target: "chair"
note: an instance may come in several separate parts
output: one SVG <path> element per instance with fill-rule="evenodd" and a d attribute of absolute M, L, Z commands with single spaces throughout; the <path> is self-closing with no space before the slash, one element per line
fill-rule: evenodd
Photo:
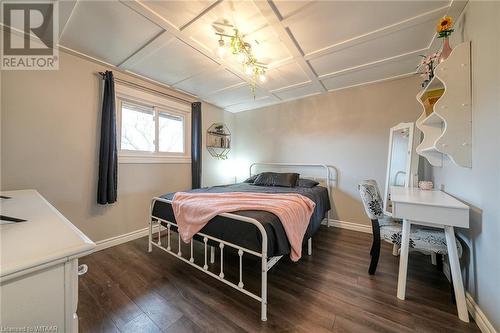
<path fill-rule="evenodd" d="M 370 252 L 371 258 L 369 269 L 369 274 L 374 275 L 376 270 L 380 254 L 381 239 L 399 246 L 401 245 L 401 238 L 402 226 L 401 221 L 395 220 L 383 213 L 383 204 L 377 184 L 375 180 L 365 180 L 358 185 L 358 187 L 365 210 L 372 223 L 373 241 Z M 412 224 L 410 234 L 410 250 L 417 251 L 426 254 L 436 254 L 438 259 L 437 262 L 442 265 L 442 256 L 447 254 L 447 249 L 444 231 L 438 229 L 419 227 Z M 457 246 L 459 257 L 462 255 L 462 248 L 460 243 L 457 239 Z"/>

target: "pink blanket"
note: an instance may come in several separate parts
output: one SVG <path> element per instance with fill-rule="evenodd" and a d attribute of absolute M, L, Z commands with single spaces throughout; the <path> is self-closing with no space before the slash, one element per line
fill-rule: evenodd
<path fill-rule="evenodd" d="M 230 193 L 195 193 L 177 192 L 174 196 L 172 203 L 174 213 L 182 240 L 187 243 L 198 232 L 213 218 L 222 213 L 228 213 L 246 210 L 253 210 L 266 211 L 275 214 L 281 221 L 291 246 L 290 258 L 294 261 L 300 259 L 301 255 L 303 238 L 315 206 L 314 202 L 308 198 L 299 194 L 289 193 L 279 194 L 234 192 Z"/>

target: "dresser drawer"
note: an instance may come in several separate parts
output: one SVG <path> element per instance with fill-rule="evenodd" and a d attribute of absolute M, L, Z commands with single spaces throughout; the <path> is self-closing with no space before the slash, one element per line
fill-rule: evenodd
<path fill-rule="evenodd" d="M 6 327 L 34 329 L 37 327 L 57 327 L 57 332 L 69 332 L 65 327 L 65 264 L 60 264 L 23 275 L 9 280 L 0 285 L 0 297 L 2 301 L 2 305 L 0 308 L 0 327 Z"/>

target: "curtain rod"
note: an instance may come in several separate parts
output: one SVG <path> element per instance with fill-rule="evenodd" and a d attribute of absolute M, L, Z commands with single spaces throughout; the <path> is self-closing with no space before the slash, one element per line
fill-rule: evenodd
<path fill-rule="evenodd" d="M 114 77 L 114 81 L 131 86 L 138 89 L 148 92 L 157 94 L 169 97 L 185 103 L 192 104 L 193 102 L 182 98 L 177 96 L 171 95 L 161 91 L 147 87 L 144 86 L 130 81 L 121 79 L 120 78 Z M 98 76 L 99 74 L 102 79 L 104 79 L 106 73 L 102 72 L 98 72 Z"/>

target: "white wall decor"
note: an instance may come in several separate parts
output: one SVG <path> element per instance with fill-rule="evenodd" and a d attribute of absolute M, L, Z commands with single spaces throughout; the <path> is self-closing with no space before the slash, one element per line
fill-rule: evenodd
<path fill-rule="evenodd" d="M 471 167 L 472 118 L 471 113 L 471 82 L 470 41 L 456 46 L 450 56 L 436 67 L 435 76 L 427 86 L 417 96 L 417 100 L 423 106 L 424 111 L 417 121 L 417 126 L 424 135 L 423 140 L 417 148 L 417 153 L 427 159 L 432 166 L 442 166 L 443 154 L 447 155 L 455 164 L 464 167 Z M 426 112 L 422 99 L 426 92 L 444 88 L 444 93 L 434 105 L 430 113 Z"/>

